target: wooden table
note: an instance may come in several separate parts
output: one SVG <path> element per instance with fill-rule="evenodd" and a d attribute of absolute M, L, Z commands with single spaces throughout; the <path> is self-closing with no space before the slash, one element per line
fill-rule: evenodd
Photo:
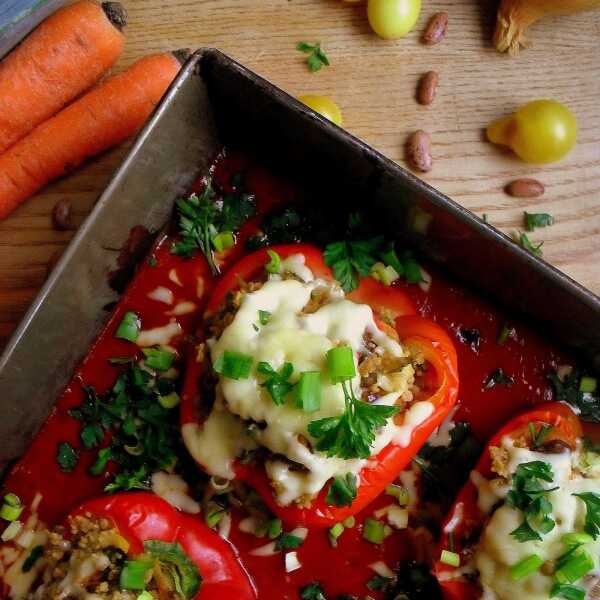
<path fill-rule="evenodd" d="M 595 292 L 600 293 L 600 47 L 600 12 L 546 20 L 535 25 L 530 33 L 535 45 L 515 59 L 497 53 L 490 45 L 495 3 L 484 0 L 425 0 L 418 28 L 403 40 L 392 42 L 380 40 L 370 30 L 363 5 L 347 5 L 339 0 L 122 0 L 129 12 L 126 49 L 117 70 L 148 52 L 185 47 L 216 46 L 294 95 L 312 93 L 329 95 L 341 105 L 346 128 L 402 164 L 406 134 L 421 127 L 432 134 L 435 165 L 426 180 L 478 214 L 487 213 L 490 223 L 510 233 L 521 227 L 523 210 L 553 213 L 557 224 L 530 235 L 534 241 L 544 241 L 544 257 Z M 119 147 L 45 189 L 0 225 L 0 347 L 4 343 L 44 281 L 50 260 L 65 247 L 74 232 L 54 232 L 49 218 L 53 205 L 63 197 L 73 201 L 77 225 L 85 218 L 127 150 Z M 554 97 L 567 103 L 579 118 L 579 145 L 563 162 L 541 168 L 525 165 L 509 154 L 485 142 L 482 129 L 491 120 L 514 109 L 519 104 L 538 97 Z M 434 48 L 421 45 L 418 38 L 430 13 L 444 9 L 451 15 L 447 40 Z M 533 176 L 544 182 L 548 191 L 541 199 L 521 200 L 508 197 L 501 191 L 505 183 L 518 176 Z M 317 74 L 310 74 L 295 46 L 298 40 L 321 41 L 333 64 Z M 421 73 L 432 69 L 440 72 L 441 86 L 433 106 L 423 108 L 414 102 L 415 85 Z"/>

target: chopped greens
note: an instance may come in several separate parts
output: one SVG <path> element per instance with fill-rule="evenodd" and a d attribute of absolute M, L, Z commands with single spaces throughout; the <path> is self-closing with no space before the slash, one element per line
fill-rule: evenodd
<path fill-rule="evenodd" d="M 287 550 L 296 549 L 301 546 L 304 540 L 300 537 L 289 533 L 282 533 L 275 543 L 275 549 L 279 551 L 282 550 Z"/>
<path fill-rule="evenodd" d="M 311 72 L 319 71 L 323 66 L 327 66 L 331 65 L 327 56 L 320 46 L 320 42 L 316 42 L 312 44 L 302 41 L 297 43 L 296 49 L 301 52 L 307 54 L 306 61 L 308 67 Z"/>
<path fill-rule="evenodd" d="M 96 461 L 90 468 L 90 473 L 97 476 L 103 475 L 110 460 L 120 467 L 113 480 L 108 483 L 105 490 L 111 492 L 119 490 L 148 489 L 150 476 L 154 471 L 171 468 L 175 464 L 179 442 L 178 431 L 178 413 L 162 406 L 160 399 L 175 392 L 174 382 L 132 364 L 120 374 L 112 388 L 103 394 L 98 394 L 93 387 L 85 387 L 83 403 L 69 411 L 70 416 L 81 422 L 80 436 L 86 448 L 97 448 L 103 442 L 106 432 L 111 435 L 108 447 L 98 449 Z"/>
<path fill-rule="evenodd" d="M 329 488 L 325 501 L 329 505 L 334 505 L 338 507 L 347 506 L 351 506 L 353 501 L 357 495 L 357 477 L 352 473 L 348 473 L 344 476 L 339 476 L 335 477 Z"/>
<path fill-rule="evenodd" d="M 300 588 L 300 596 L 301 600 L 327 600 L 323 590 L 321 586 L 318 582 L 312 582 Z"/>
<path fill-rule="evenodd" d="M 79 459 L 79 454 L 69 442 L 60 442 L 58 445 L 56 459 L 59 466 L 62 471 L 68 473 L 72 472 L 75 468 Z"/>
<path fill-rule="evenodd" d="M 540 448 L 545 442 L 545 441 L 554 428 L 553 426 L 546 423 L 541 424 L 537 431 L 534 423 L 530 422 L 528 425 L 529 434 L 531 439 L 532 447 L 534 450 Z"/>
<path fill-rule="evenodd" d="M 550 226 L 554 224 L 554 219 L 550 214 L 546 213 L 529 213 L 525 211 L 524 214 L 524 218 L 525 226 L 527 231 L 531 232 L 538 228 Z"/>
<path fill-rule="evenodd" d="M 520 231 L 517 242 L 526 250 L 536 256 L 541 257 L 543 254 L 542 249 L 543 241 L 536 245 L 531 242 L 526 234 Z"/>
<path fill-rule="evenodd" d="M 392 578 L 379 575 L 374 575 L 367 583 L 367 589 L 374 591 L 378 591 L 376 590 L 382 591 L 386 589 L 388 585 L 392 582 Z"/>
<path fill-rule="evenodd" d="M 561 598 L 565 600 L 584 600 L 586 593 L 585 589 L 580 587 L 568 584 L 555 583 L 551 589 L 550 596 L 552 598 Z"/>
<path fill-rule="evenodd" d="M 543 488 L 543 482 L 552 483 L 554 479 L 551 464 L 541 461 L 532 461 L 525 463 L 519 464 L 512 478 L 512 489 L 508 492 L 506 501 L 509 506 L 521 510 L 524 514 L 523 522 L 519 527 L 512 531 L 511 535 L 520 542 L 535 540 L 542 541 L 542 535 L 551 531 L 555 525 L 554 520 L 548 516 L 552 510 L 552 505 L 546 497 L 548 493 L 559 488 Z"/>
<path fill-rule="evenodd" d="M 585 392 L 581 390 L 581 381 L 585 378 L 575 369 L 571 370 L 562 380 L 555 371 L 549 375 L 554 391 L 554 396 L 557 401 L 562 401 L 566 402 L 575 408 L 579 413 L 580 418 L 585 421 L 600 422 L 600 395 L 597 393 Z"/>
<path fill-rule="evenodd" d="M 373 266 L 377 260 L 377 253 L 383 242 L 383 237 L 375 237 L 368 240 L 356 241 L 339 241 L 327 245 L 324 252 L 325 263 L 333 269 L 334 277 L 341 285 L 345 292 L 350 292 L 358 287 L 360 277 L 365 277 L 369 275 Z"/>
<path fill-rule="evenodd" d="M 295 387 L 295 392 L 296 406 L 306 412 L 314 412 L 319 410 L 321 402 L 321 373 L 318 371 L 308 371 L 301 373 L 300 378 Z"/>
<path fill-rule="evenodd" d="M 217 359 L 213 366 L 215 371 L 224 377 L 235 380 L 246 379 L 249 377 L 252 366 L 253 360 L 252 356 L 235 351 L 225 350 Z"/>
<path fill-rule="evenodd" d="M 171 351 L 158 348 L 143 348 L 142 351 L 145 357 L 145 364 L 148 368 L 163 371 L 168 370 L 172 365 L 175 359 L 175 354 Z"/>
<path fill-rule="evenodd" d="M 28 556 L 23 563 L 21 569 L 24 574 L 30 571 L 38 560 L 43 556 L 44 552 L 44 546 L 38 545 L 33 548 Z"/>
<path fill-rule="evenodd" d="M 129 311 L 124 314 L 124 315 L 122 320 L 115 333 L 115 337 L 128 341 L 133 342 L 137 340 L 141 327 L 141 322 L 139 317 L 135 312 Z"/>
<path fill-rule="evenodd" d="M 600 533 L 600 494 L 592 492 L 582 492 L 584 493 L 572 494 L 583 501 L 586 506 L 586 516 L 584 529 L 595 541 Z"/>
<path fill-rule="evenodd" d="M 282 405 L 285 401 L 285 397 L 292 389 L 294 385 L 288 381 L 293 373 L 294 369 L 292 364 L 288 362 L 284 363 L 279 372 L 275 371 L 269 363 L 265 362 L 259 362 L 257 368 L 257 372 L 266 377 L 266 380 L 261 384 L 267 391 L 276 405 Z"/>
<path fill-rule="evenodd" d="M 509 386 L 514 383 L 514 379 L 510 376 L 504 373 L 503 368 L 497 368 L 485 379 L 484 384 L 484 389 L 491 389 L 498 385 L 505 385 Z"/>
<path fill-rule="evenodd" d="M 261 310 L 258 311 L 260 325 L 264 325 L 263 326 L 268 324 L 272 315 L 269 311 Z"/>
<path fill-rule="evenodd" d="M 198 249 L 204 254 L 213 273 L 218 274 L 219 270 L 215 262 L 213 251 L 219 252 L 231 246 L 234 241 L 233 233 L 241 227 L 247 219 L 255 214 L 255 203 L 252 195 L 240 192 L 222 195 L 215 188 L 213 182 L 209 179 L 200 195 L 193 194 L 187 198 L 181 198 L 176 202 L 180 240 L 172 246 L 171 253 L 190 258 Z"/>

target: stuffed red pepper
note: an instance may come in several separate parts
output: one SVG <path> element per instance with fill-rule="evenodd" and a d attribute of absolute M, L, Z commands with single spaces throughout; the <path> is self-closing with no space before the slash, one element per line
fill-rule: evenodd
<path fill-rule="evenodd" d="M 182 430 L 186 446 L 198 463 L 213 476 L 244 481 L 257 490 L 271 510 L 288 524 L 331 525 L 359 511 L 383 490 L 409 461 L 455 403 L 458 384 L 455 349 L 447 334 L 437 325 L 416 315 L 412 303 L 402 291 L 366 277 L 350 295 L 344 295 L 318 249 L 305 244 L 273 247 L 243 258 L 218 282 L 208 303 L 205 321 L 183 391 Z"/>
<path fill-rule="evenodd" d="M 456 501 L 443 528 L 436 574 L 446 598 L 466 600 L 480 598 L 501 600 L 563 598 L 571 600 L 600 597 L 600 457 L 582 439 L 582 431 L 578 418 L 567 405 L 549 402 L 512 420 L 493 437 Z"/>

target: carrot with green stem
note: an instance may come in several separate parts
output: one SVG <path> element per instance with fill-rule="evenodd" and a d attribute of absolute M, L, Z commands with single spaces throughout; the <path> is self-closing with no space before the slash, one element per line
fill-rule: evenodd
<path fill-rule="evenodd" d="M 0 152 L 4 151 L 93 85 L 117 60 L 123 49 L 124 37 L 121 32 L 126 20 L 124 10 L 118 2 L 106 2 L 100 5 L 88 0 L 83 0 L 59 10 L 45 20 L 18 46 L 0 62 Z"/>
<path fill-rule="evenodd" d="M 87 158 L 98 154 L 128 138 L 142 126 L 180 69 L 180 61 L 171 53 L 148 56 L 139 60 L 122 73 L 108 79 L 54 116 L 40 125 L 0 156 L 0 219 L 5 218 L 20 204 L 50 181 L 64 174 L 80 164 Z"/>

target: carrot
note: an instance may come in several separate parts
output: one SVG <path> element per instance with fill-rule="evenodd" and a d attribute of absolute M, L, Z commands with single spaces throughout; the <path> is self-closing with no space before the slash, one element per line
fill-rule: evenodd
<path fill-rule="evenodd" d="M 125 24 L 125 12 L 117 2 L 106 2 L 101 6 L 88 0 L 84 0 L 59 10 L 49 17 L 0 63 L 0 153 L 5 150 L 94 84 L 115 62 L 122 52 L 124 37 L 120 30 Z"/>
<path fill-rule="evenodd" d="M 108 79 L 54 116 L 40 125 L 0 156 L 0 219 L 5 218 L 20 204 L 50 181 L 62 175 L 83 162 L 86 158 L 97 154 L 125 140 L 140 128 L 180 69 L 180 63 L 172 53 L 153 55 L 140 59 L 124 72 Z"/>

